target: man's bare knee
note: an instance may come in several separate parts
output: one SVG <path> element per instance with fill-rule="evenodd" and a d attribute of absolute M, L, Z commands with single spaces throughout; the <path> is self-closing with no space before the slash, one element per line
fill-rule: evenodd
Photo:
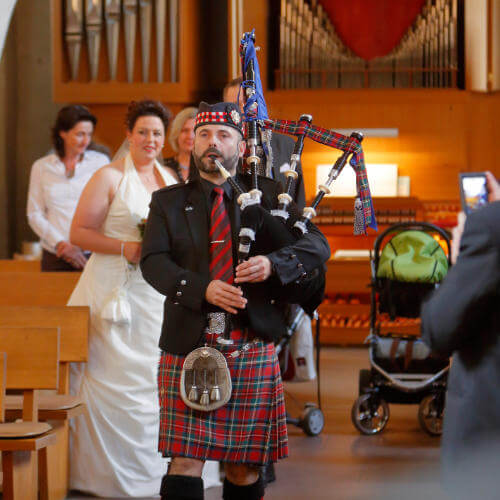
<path fill-rule="evenodd" d="M 204 462 L 200 460 L 191 458 L 183 457 L 174 457 L 171 461 L 168 471 L 168 475 L 180 475 L 200 477 L 202 473 Z"/>
<path fill-rule="evenodd" d="M 225 470 L 227 479 L 232 483 L 239 486 L 246 486 L 254 483 L 258 480 L 259 476 L 259 472 L 257 467 L 244 464 L 225 464 Z"/>

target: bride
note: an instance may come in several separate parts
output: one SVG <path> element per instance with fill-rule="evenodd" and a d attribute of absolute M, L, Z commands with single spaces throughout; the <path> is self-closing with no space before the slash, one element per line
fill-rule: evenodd
<path fill-rule="evenodd" d="M 72 366 L 72 391 L 82 397 L 87 407 L 86 414 L 72 420 L 70 432 L 71 488 L 106 497 L 144 497 L 157 495 L 167 464 L 157 451 L 158 442 L 159 412 L 156 375 L 159 358 L 158 342 L 160 335 L 164 298 L 144 281 L 138 266 L 141 249 L 141 226 L 147 218 L 152 191 L 178 182 L 156 159 L 163 148 L 169 113 L 159 102 L 145 100 L 130 103 L 126 119 L 129 150 L 125 156 L 98 170 L 84 188 L 74 216 L 70 236 L 72 243 L 93 252 L 67 305 L 89 305 L 91 316 L 88 363 Z M 212 469 L 205 478 L 206 487 L 218 484 L 216 464 L 211 464 Z"/>

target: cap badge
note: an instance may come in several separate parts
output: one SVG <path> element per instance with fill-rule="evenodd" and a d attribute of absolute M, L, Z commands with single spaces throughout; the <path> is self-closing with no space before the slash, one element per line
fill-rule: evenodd
<path fill-rule="evenodd" d="M 241 118 L 239 112 L 236 110 L 234 109 L 230 111 L 230 117 L 233 123 L 237 125 L 239 125 Z"/>

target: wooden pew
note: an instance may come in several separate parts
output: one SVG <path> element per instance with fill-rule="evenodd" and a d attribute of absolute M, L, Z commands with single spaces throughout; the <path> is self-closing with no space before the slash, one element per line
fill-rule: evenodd
<path fill-rule="evenodd" d="M 0 272 L 41 272 L 41 260 L 24 260 L 4 259 L 0 259 Z"/>
<path fill-rule="evenodd" d="M 38 500 L 38 487 L 36 454 L 38 450 L 42 468 L 46 460 L 46 450 L 56 442 L 56 435 L 49 424 L 37 422 L 38 414 L 38 389 L 56 389 L 58 384 L 59 329 L 55 328 L 12 328 L 0 327 L 0 352 L 5 353 L 0 359 L 4 363 L 0 370 L 0 375 L 3 379 L 0 384 L 1 392 L 0 397 L 3 401 L 5 389 L 22 390 L 24 395 L 23 414 L 23 422 L 7 423 L 0 424 L 0 449 L 2 453 L 3 485 L 3 499 L 8 500 Z M 0 408 L 5 408 L 2 401 Z M 7 366 L 5 369 L 5 359 L 7 359 Z"/>
<path fill-rule="evenodd" d="M 88 354 L 89 307 L 57 306 L 0 306 L 0 327 L 30 326 L 49 327 L 58 327 L 60 331 L 60 349 L 59 364 L 60 370 L 58 395 L 40 395 L 38 416 L 40 420 L 50 422 L 57 435 L 57 445 L 46 451 L 47 458 L 45 468 L 39 471 L 40 477 L 44 479 L 40 493 L 42 499 L 62 499 L 66 497 L 68 489 L 68 483 L 67 479 L 69 467 L 68 446 L 68 424 L 70 419 L 84 412 L 84 404 L 79 398 L 69 395 L 69 362 L 86 362 Z M 22 397 L 9 395 L 6 399 L 6 410 L 7 418 L 11 419 L 20 418 L 22 403 Z"/>
<path fill-rule="evenodd" d="M 28 272 L 0 272 L 0 305 L 22 305 L 29 306 L 66 305 L 71 294 L 76 285 L 81 273 L 77 272 L 43 272 L 38 273 Z"/>

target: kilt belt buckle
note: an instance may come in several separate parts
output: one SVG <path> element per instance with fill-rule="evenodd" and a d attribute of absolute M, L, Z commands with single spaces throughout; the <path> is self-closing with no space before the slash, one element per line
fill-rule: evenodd
<path fill-rule="evenodd" d="M 184 361 L 181 373 L 180 388 L 181 397 L 183 401 L 188 407 L 201 411 L 211 411 L 220 408 L 228 402 L 231 396 L 232 390 L 232 385 L 230 372 L 224 355 L 218 350 L 212 347 L 205 346 L 195 349 L 189 353 Z"/>

